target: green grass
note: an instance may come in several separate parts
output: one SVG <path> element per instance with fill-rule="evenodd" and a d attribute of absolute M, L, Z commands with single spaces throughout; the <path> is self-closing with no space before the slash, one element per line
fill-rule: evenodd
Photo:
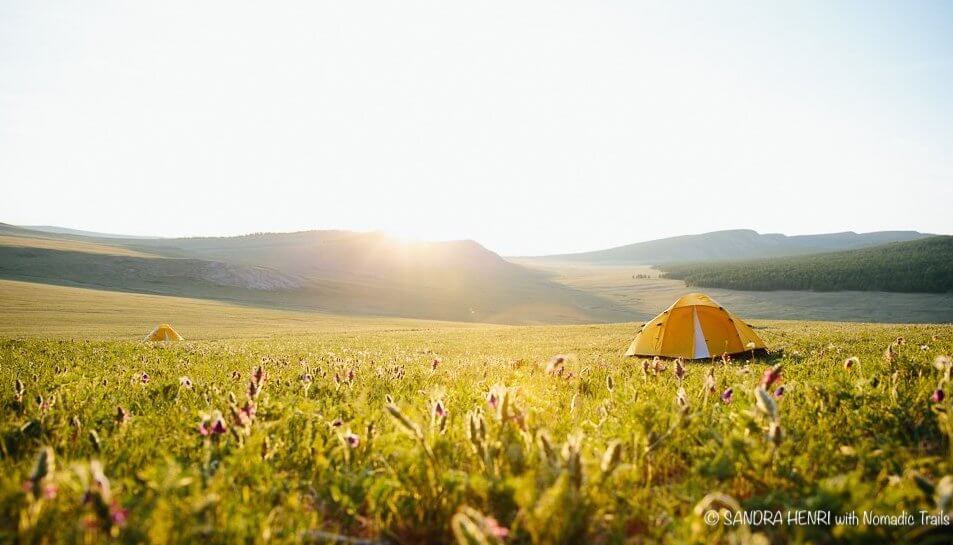
<path fill-rule="evenodd" d="M 490 326 L 322 316 L 298 323 L 294 313 L 268 315 L 246 330 L 239 326 L 260 311 L 185 299 L 122 300 L 137 295 L 107 294 L 108 303 L 80 290 L 59 294 L 60 307 L 38 322 L 29 308 L 0 304 L 0 541 L 26 543 L 270 543 L 328 542 L 330 534 L 396 543 L 453 543 L 455 534 L 491 529 L 490 516 L 509 531 L 508 543 L 708 543 L 750 539 L 749 530 L 773 542 L 897 543 L 921 539 L 931 529 L 883 526 L 710 528 L 695 511 L 710 493 L 724 493 L 746 509 L 870 510 L 885 514 L 949 507 L 949 478 L 928 495 L 922 489 L 953 472 L 948 424 L 939 411 L 953 408 L 929 399 L 942 376 L 931 364 L 936 355 L 953 353 L 953 327 L 753 321 L 772 350 L 768 359 L 730 364 L 690 363 L 683 385 L 688 407 L 676 404 L 679 386 L 671 365 L 657 376 L 643 374 L 640 362 L 620 357 L 635 331 L 634 324 L 583 326 Z M 152 314 L 174 310 L 188 317 L 187 342 L 162 347 L 129 340 L 134 328 L 146 333 Z M 773 420 L 756 409 L 755 391 L 764 369 L 780 363 L 785 394 L 776 403 L 782 438 L 775 444 L 766 433 Z M 239 426 L 229 406 L 245 407 L 253 371 L 260 365 L 266 373 L 252 424 Z M 217 411 L 224 415 L 225 434 L 208 437 L 198 433 L 202 418 Z M 50 471 L 30 487 L 38 454 L 48 447 L 56 460 Z M 545 362 L 556 353 L 570 355 L 562 377 L 546 374 Z M 901 335 L 907 339 L 893 362 L 884 361 L 883 350 Z M 105 313 L 105 308 L 124 304 L 144 314 Z M 706 373 L 714 367 L 715 394 L 704 389 Z M 436 400 L 450 412 L 445 421 L 433 414 Z M 504 398 L 494 409 L 486 400 L 491 389 Z M 730 405 L 718 399 L 727 387 L 735 392 Z M 853 355 L 861 361 L 848 372 L 842 362 Z M 127 421 L 117 421 L 117 406 L 130 413 Z M 22 401 L 16 400 L 16 380 L 23 381 Z M 356 447 L 346 443 L 348 430 L 359 438 Z M 68 323 L 89 328 L 64 332 Z"/>

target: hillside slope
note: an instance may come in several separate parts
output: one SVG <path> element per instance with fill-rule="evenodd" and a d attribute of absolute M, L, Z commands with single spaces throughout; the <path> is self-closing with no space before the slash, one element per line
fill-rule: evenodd
<path fill-rule="evenodd" d="M 885 231 L 859 234 L 851 232 L 810 235 L 787 236 L 782 234 L 761 234 L 751 230 L 728 230 L 701 234 L 672 237 L 627 245 L 598 251 L 537 257 L 532 259 L 552 261 L 583 262 L 598 264 L 638 264 L 653 265 L 683 262 L 698 262 L 802 255 L 855 249 L 888 243 L 915 240 L 931 236 L 913 231 Z"/>
<path fill-rule="evenodd" d="M 591 295 L 551 282 L 542 274 L 508 262 L 473 241 L 403 243 L 379 233 L 326 231 L 222 237 L 167 239 L 135 239 L 41 232 L 0 224 L 0 278 L 119 291 L 198 297 L 265 307 L 356 314 L 507 323 L 565 323 L 631 320 L 631 313 Z"/>
<path fill-rule="evenodd" d="M 923 293 L 953 293 L 953 236 L 936 236 L 920 240 L 894 243 L 863 249 L 806 256 L 730 262 L 667 265 L 663 267 L 666 277 L 683 280 L 688 286 L 713 287 L 743 290 L 797 290 L 830 291 L 848 290 Z"/>

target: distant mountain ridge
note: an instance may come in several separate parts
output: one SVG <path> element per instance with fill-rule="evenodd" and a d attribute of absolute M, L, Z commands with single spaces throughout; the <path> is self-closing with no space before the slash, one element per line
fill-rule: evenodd
<path fill-rule="evenodd" d="M 933 235 L 912 231 L 884 231 L 865 233 L 848 232 L 810 235 L 761 234 L 753 230 L 739 229 L 673 237 L 637 243 L 602 250 L 579 253 L 542 256 L 531 259 L 599 264 L 634 265 L 659 265 L 671 263 L 737 260 L 805 255 L 865 248 L 893 242 L 901 242 L 922 239 Z"/>

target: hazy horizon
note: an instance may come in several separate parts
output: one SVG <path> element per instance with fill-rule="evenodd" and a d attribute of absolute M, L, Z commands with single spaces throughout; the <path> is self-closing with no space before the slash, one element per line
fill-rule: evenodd
<path fill-rule="evenodd" d="M 547 255 L 595 250 L 661 238 L 735 228 L 791 235 L 855 231 L 909 230 L 949 234 L 948 204 L 953 196 L 953 108 L 953 6 L 943 2 L 813 2 L 782 5 L 689 2 L 677 4 L 589 3 L 295 3 L 269 7 L 233 2 L 139 4 L 99 2 L 54 6 L 15 1 L 0 6 L 0 172 L 4 185 L 0 221 L 141 236 L 219 236 L 318 229 L 380 231 L 420 241 L 472 239 L 502 255 Z"/>
<path fill-rule="evenodd" d="M 747 228 L 728 229 L 712 231 L 685 233 L 664 237 L 648 239 L 637 239 L 619 245 L 585 249 L 577 252 L 564 252 L 549 254 L 507 254 L 500 252 L 477 239 L 470 237 L 447 239 L 424 239 L 403 237 L 380 230 L 360 230 L 338 229 L 331 228 L 323 229 L 314 228 L 291 231 L 253 231 L 221 235 L 194 235 L 168 236 L 148 234 L 136 235 L 131 235 L 127 233 L 94 231 L 85 230 L 66 225 L 44 224 L 35 225 L 15 225 L 20 228 L 41 230 L 50 229 L 72 231 L 93 235 L 99 235 L 107 237 L 172 239 L 177 238 L 206 238 L 237 237 L 257 235 L 276 235 L 318 231 L 341 231 L 357 233 L 379 233 L 410 242 L 440 242 L 473 241 L 498 254 L 505 257 L 540 257 L 551 255 L 578 253 L 611 249 L 618 247 L 670 238 L 703 235 L 717 232 L 734 231 L 752 231 L 760 235 L 778 235 L 788 237 L 827 235 L 846 233 L 866 234 L 878 231 L 854 231 L 795 233 L 780 233 L 764 232 Z M 907 229 L 898 230 L 883 230 L 878 232 L 895 231 L 913 232 L 917 230 Z M 923 234 L 936 235 L 947 235 L 950 233 L 931 233 L 919 232 Z"/>

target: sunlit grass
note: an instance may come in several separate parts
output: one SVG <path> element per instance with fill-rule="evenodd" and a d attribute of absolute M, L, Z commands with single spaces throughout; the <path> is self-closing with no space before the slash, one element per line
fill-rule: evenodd
<path fill-rule="evenodd" d="M 953 328 L 946 326 L 876 326 L 768 321 L 755 324 L 773 351 L 768 360 L 700 363 L 656 367 L 620 357 L 633 333 L 631 326 L 519 327 L 432 327 L 415 330 L 319 330 L 272 339 L 223 339 L 158 346 L 132 341 L 5 340 L 0 345 L 3 392 L 0 396 L 0 527 L 7 536 L 33 540 L 150 542 L 325 541 L 331 536 L 363 537 L 395 543 L 449 543 L 458 538 L 514 543 L 621 542 L 637 536 L 643 541 L 712 542 L 740 529 L 708 528 L 694 509 L 709 493 L 724 493 L 745 508 L 903 511 L 934 510 L 950 499 L 936 491 L 950 470 L 949 423 L 937 416 L 950 402 L 934 398 L 948 371 L 934 367 L 934 358 L 953 350 Z M 885 543 L 907 540 L 911 527 L 753 527 L 774 541 L 842 539 Z M 563 355 L 562 373 L 546 369 L 556 354 Z M 39 455 L 49 469 L 37 472 Z M 883 353 L 893 343 L 893 362 Z"/>

